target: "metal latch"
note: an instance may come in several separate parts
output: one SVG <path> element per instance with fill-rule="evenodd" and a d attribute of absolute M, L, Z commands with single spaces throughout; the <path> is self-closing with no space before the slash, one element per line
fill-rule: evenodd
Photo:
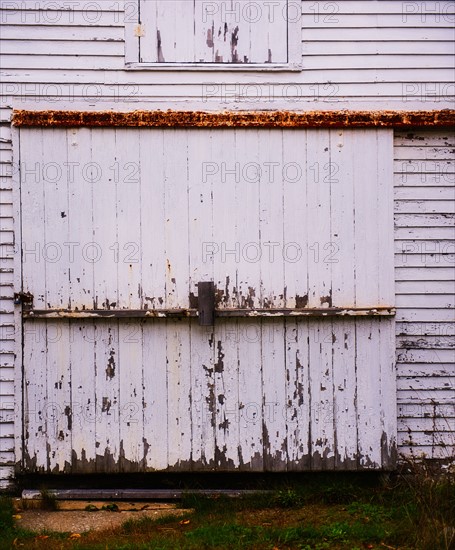
<path fill-rule="evenodd" d="M 14 294 L 14 304 L 17 305 L 22 305 L 31 307 L 33 306 L 33 302 L 34 296 L 29 292 L 23 293 L 25 292 L 19 292 Z"/>

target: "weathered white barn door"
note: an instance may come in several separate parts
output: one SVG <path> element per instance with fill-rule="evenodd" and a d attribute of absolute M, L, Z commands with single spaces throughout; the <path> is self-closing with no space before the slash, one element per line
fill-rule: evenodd
<path fill-rule="evenodd" d="M 20 132 L 22 232 L 22 282 L 23 336 L 23 468 L 29 472 L 107 472 L 165 470 L 273 470 L 386 468 L 393 465 L 396 433 L 393 306 L 392 132 L 388 130 L 174 129 L 57 129 L 21 128 Z M 212 298 L 200 295 L 199 282 L 214 282 L 215 325 L 201 326 L 198 310 Z"/>

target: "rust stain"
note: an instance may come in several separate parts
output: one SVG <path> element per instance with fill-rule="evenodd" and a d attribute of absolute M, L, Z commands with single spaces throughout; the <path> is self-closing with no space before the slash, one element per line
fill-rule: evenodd
<path fill-rule="evenodd" d="M 189 111 L 140 111 L 124 112 L 102 111 L 64 111 L 52 110 L 44 111 L 14 110 L 12 119 L 15 126 L 22 127 L 181 127 L 211 128 L 252 127 L 306 128 L 331 127 L 335 128 L 352 127 L 377 127 L 408 128 L 421 126 L 434 127 L 450 127 L 455 125 L 455 109 L 446 109 L 442 110 L 412 111 L 304 111 L 247 111 L 233 112 L 229 111 L 219 112 Z"/>

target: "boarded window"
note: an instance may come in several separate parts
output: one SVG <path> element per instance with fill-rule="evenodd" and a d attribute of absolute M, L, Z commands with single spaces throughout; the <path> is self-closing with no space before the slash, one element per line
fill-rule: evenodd
<path fill-rule="evenodd" d="M 267 0 L 244 1 L 222 0 L 165 0 L 134 0 L 139 3 L 138 18 L 139 27 L 127 29 L 127 33 L 135 43 L 129 61 L 149 64 L 184 65 L 206 65 L 221 64 L 229 66 L 256 66 L 265 65 L 270 67 L 287 66 L 293 61 L 299 61 L 294 41 L 300 44 L 300 33 L 293 32 L 300 27 L 301 12 L 299 3 L 282 0 L 271 2 Z"/>

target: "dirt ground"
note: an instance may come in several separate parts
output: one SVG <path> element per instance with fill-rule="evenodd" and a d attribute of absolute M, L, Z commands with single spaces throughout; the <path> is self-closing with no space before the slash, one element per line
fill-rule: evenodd
<path fill-rule="evenodd" d="M 118 527 L 128 520 L 149 517 L 153 519 L 170 515 L 181 515 L 189 510 L 178 509 L 175 504 L 138 502 L 134 503 L 114 502 L 110 501 L 106 502 L 80 501 L 73 502 L 67 501 L 58 502 L 59 509 L 55 511 L 50 511 L 38 509 L 23 509 L 20 503 L 16 504 L 16 518 L 17 525 L 25 529 L 37 532 L 46 531 L 81 533 L 89 531 L 102 531 Z M 100 509 L 100 508 L 114 504 L 118 507 L 118 511 L 109 511 Z M 86 511 L 87 506 L 95 507 L 99 510 L 91 511 Z M 28 507 L 33 507 L 33 503 L 27 502 Z"/>

